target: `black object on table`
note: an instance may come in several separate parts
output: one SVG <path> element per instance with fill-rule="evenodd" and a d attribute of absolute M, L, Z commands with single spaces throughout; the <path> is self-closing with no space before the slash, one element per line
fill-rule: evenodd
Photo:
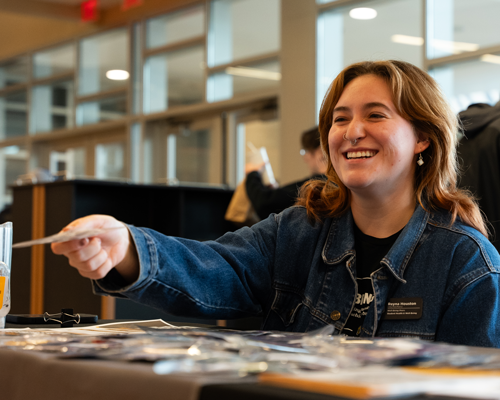
<path fill-rule="evenodd" d="M 72 327 L 74 322 L 76 325 L 83 324 L 94 324 L 98 321 L 98 316 L 93 314 L 74 314 L 73 309 L 62 309 L 61 313 L 53 314 L 43 313 L 45 314 L 8 314 L 6 317 L 6 323 L 15 324 L 32 325 L 36 325 L 40 324 L 41 327 L 46 324 L 60 324 L 61 327 Z"/>

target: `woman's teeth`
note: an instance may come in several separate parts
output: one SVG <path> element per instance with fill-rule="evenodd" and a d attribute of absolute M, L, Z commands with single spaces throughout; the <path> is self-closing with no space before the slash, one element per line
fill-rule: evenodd
<path fill-rule="evenodd" d="M 356 152 L 347 152 L 347 157 L 348 159 L 361 158 L 369 158 L 375 155 L 377 153 L 374 151 L 358 151 Z"/>

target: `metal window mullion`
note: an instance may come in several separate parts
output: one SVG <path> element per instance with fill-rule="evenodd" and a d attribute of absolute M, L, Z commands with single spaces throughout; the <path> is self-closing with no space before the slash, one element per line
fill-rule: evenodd
<path fill-rule="evenodd" d="M 75 39 L 75 50 L 74 54 L 75 60 L 74 79 L 73 102 L 73 127 L 79 126 L 77 119 L 78 105 L 79 105 L 78 101 L 78 97 L 80 82 L 80 53 L 81 49 L 80 42 L 81 39 Z M 85 168 L 87 173 L 87 164 Z"/>
<path fill-rule="evenodd" d="M 32 80 L 31 85 L 32 86 L 44 85 L 53 83 L 54 82 L 62 81 L 70 79 L 74 77 L 74 72 L 65 72 L 63 73 L 47 77 L 35 79 Z"/>
<path fill-rule="evenodd" d="M 200 35 L 200 36 L 179 42 L 159 47 L 152 49 L 143 48 L 143 57 L 147 58 L 154 55 L 166 53 L 184 49 L 186 48 L 193 47 L 197 46 L 201 44 L 205 44 L 205 35 Z"/>
<path fill-rule="evenodd" d="M 338 0 L 331 3 L 321 4 L 317 4 L 318 13 L 335 8 L 347 6 L 351 5 L 355 5 L 361 3 L 365 3 L 368 1 L 366 0 Z"/>
<path fill-rule="evenodd" d="M 204 1 L 204 15 L 205 17 L 204 22 L 205 26 L 204 27 L 204 57 L 203 80 L 204 84 L 203 87 L 203 104 L 207 104 L 207 94 L 208 90 L 207 89 L 209 76 L 208 67 L 209 36 L 210 0 Z"/>
<path fill-rule="evenodd" d="M 97 93 L 81 96 L 78 96 L 76 100 L 79 103 L 89 102 L 98 100 L 102 99 L 106 99 L 115 96 L 126 94 L 128 90 L 127 86 L 119 88 L 110 89 L 106 91 L 102 91 Z M 127 115 L 129 115 L 128 112 Z"/>
<path fill-rule="evenodd" d="M 431 12 L 429 5 L 430 0 L 422 0 L 423 16 L 423 22 L 422 20 L 423 29 L 424 45 L 422 46 L 423 56 L 423 69 L 428 72 L 429 68 L 429 63 L 430 59 L 428 57 L 428 50 L 429 42 L 432 36 L 431 32 L 433 28 L 433 16 L 430 16 Z"/>
<path fill-rule="evenodd" d="M 176 175 L 176 154 L 177 138 L 176 134 L 169 133 L 167 137 L 167 147 L 166 151 L 167 155 L 166 176 L 167 183 L 173 181 L 177 178 Z"/>
<path fill-rule="evenodd" d="M 472 52 L 466 52 L 459 54 L 452 55 L 444 57 L 428 60 L 428 66 L 429 68 L 447 64 L 460 62 L 467 61 L 471 61 L 479 59 L 482 55 L 500 53 L 500 44 L 495 46 L 486 47 Z"/>
<path fill-rule="evenodd" d="M 242 59 L 235 60 L 228 63 L 223 64 L 212 67 L 207 67 L 209 75 L 218 72 L 224 71 L 226 68 L 231 67 L 252 64 L 280 59 L 280 51 L 276 51 L 274 52 L 268 53 L 256 56 L 254 56 Z"/>
<path fill-rule="evenodd" d="M 28 78 L 26 92 L 26 127 L 27 131 L 25 133 L 26 136 L 30 136 L 32 134 L 31 130 L 32 124 L 32 119 L 34 115 L 33 111 L 32 94 L 33 86 L 32 81 L 33 83 L 33 53 L 29 53 L 27 56 L 28 60 L 28 72 L 27 70 Z"/>
<path fill-rule="evenodd" d="M 127 68 L 129 72 L 129 76 L 128 83 L 126 86 L 126 115 L 132 115 L 133 107 L 132 103 L 133 99 L 133 76 L 132 72 L 133 64 L 133 23 L 129 22 L 127 26 L 128 46 L 128 50 L 129 52 L 127 60 Z"/>

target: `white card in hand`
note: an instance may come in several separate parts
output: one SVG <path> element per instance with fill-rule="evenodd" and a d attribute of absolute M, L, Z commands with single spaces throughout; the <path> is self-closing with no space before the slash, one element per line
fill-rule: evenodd
<path fill-rule="evenodd" d="M 14 244 L 11 248 L 19 248 L 42 244 L 47 244 L 57 242 L 65 242 L 73 240 L 93 237 L 111 230 L 120 229 L 124 228 L 124 226 L 120 227 L 97 229 L 73 229 L 55 234 L 47 237 L 18 243 Z"/>

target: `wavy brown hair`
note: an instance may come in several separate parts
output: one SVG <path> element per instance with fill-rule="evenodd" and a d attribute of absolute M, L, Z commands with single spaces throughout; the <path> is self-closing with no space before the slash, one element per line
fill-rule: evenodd
<path fill-rule="evenodd" d="M 348 66 L 336 77 L 329 88 L 321 106 L 319 127 L 322 147 L 328 159 L 327 181 L 310 181 L 301 188 L 300 196 L 296 204 L 305 206 L 310 219 L 320 221 L 325 218 L 338 216 L 349 208 L 351 193 L 339 178 L 331 163 L 328 142 L 328 136 L 332 125 L 333 111 L 346 85 L 357 77 L 370 74 L 383 78 L 390 87 L 395 107 L 399 114 L 412 125 L 417 136 L 422 140 L 428 139 L 431 145 L 422 153 L 425 163 L 416 169 L 414 183 L 416 200 L 425 209 L 445 209 L 451 213 L 453 223 L 458 217 L 465 223 L 473 227 L 488 238 L 488 230 L 478 206 L 470 192 L 457 188 L 458 166 L 456 150 L 458 141 L 457 134 L 460 123 L 446 101 L 438 85 L 428 74 L 411 64 L 402 61 L 386 60 L 387 61 L 361 62 Z"/>

